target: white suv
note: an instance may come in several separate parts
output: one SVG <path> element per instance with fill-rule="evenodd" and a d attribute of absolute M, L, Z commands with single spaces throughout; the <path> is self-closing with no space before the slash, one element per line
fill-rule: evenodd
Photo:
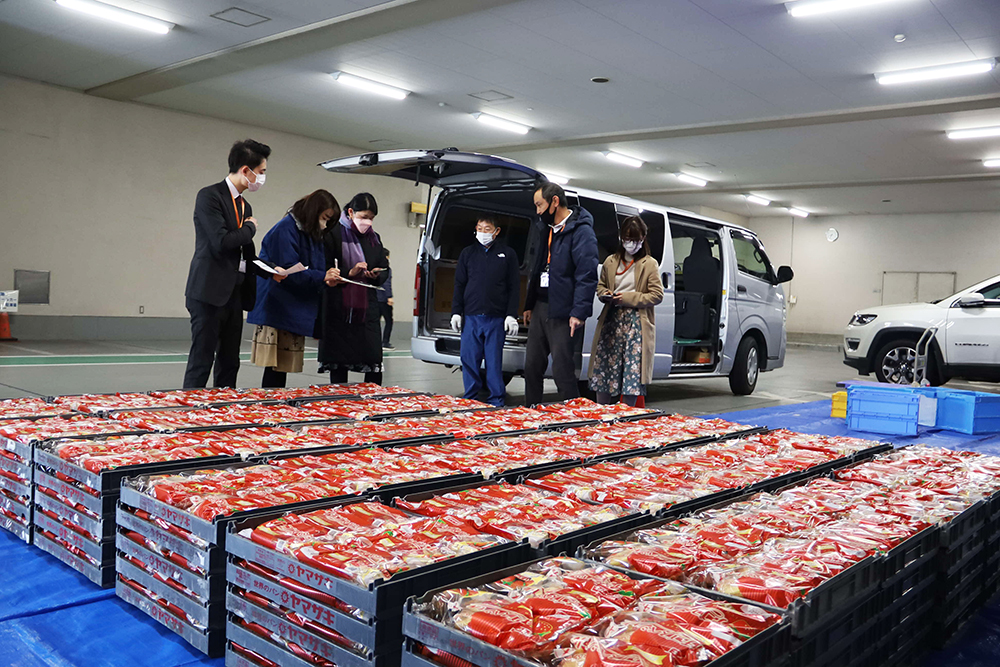
<path fill-rule="evenodd" d="M 864 376 L 874 372 L 880 382 L 907 384 L 912 383 L 917 341 L 926 329 L 937 326 L 938 330 L 930 349 L 927 379 L 936 386 L 955 378 L 1000 382 L 1000 276 L 995 276 L 937 302 L 881 306 L 860 310 L 854 314 L 844 334 L 845 364 L 855 368 Z"/>

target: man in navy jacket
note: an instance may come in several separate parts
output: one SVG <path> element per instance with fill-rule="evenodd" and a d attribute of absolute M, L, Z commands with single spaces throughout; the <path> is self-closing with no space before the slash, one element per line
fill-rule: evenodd
<path fill-rule="evenodd" d="M 529 326 L 525 363 L 525 404 L 530 406 L 542 403 L 544 374 L 551 354 L 554 377 L 561 401 L 579 397 L 578 374 L 585 320 L 592 315 L 598 277 L 598 247 L 591 214 L 581 207 L 568 207 L 564 190 L 558 184 L 543 182 L 534 192 L 534 203 L 542 224 L 536 228 L 540 237 L 540 252 L 529 282 L 525 304 L 524 323 Z"/>
<path fill-rule="evenodd" d="M 487 386 L 490 394 L 487 401 L 500 408 L 504 405 L 505 386 L 502 370 L 503 348 L 506 334 L 512 336 L 517 334 L 519 326 L 516 319 L 519 297 L 519 260 L 512 249 L 497 240 L 500 230 L 497 219 L 490 215 L 481 215 L 477 223 L 476 231 L 477 242 L 465 248 L 460 255 L 456 271 L 451 326 L 454 331 L 462 330 L 461 357 L 466 398 L 475 399 L 482 386 L 480 367 L 485 360 Z"/>

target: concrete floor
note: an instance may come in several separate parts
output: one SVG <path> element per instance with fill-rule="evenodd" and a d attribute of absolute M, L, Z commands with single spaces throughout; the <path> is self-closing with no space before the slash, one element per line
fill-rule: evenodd
<path fill-rule="evenodd" d="M 0 398 L 24 396 L 149 390 L 180 387 L 189 343 L 184 341 L 85 342 L 75 341 L 20 341 L 15 343 L 0 343 Z M 726 378 L 719 379 L 661 382 L 650 387 L 646 405 L 669 411 L 695 415 L 761 408 L 827 399 L 834 392 L 838 381 L 858 377 L 841 362 L 841 353 L 834 347 L 814 345 L 789 345 L 785 368 L 762 374 L 754 395 L 742 397 L 731 395 Z M 411 359 L 407 349 L 408 338 L 393 340 L 398 349 L 386 358 L 385 382 L 441 394 L 462 394 L 461 372 Z M 289 385 L 302 386 L 324 382 L 327 377 L 316 373 L 317 366 L 307 350 L 306 372 L 289 376 Z M 244 361 L 239 380 L 240 386 L 259 386 L 262 370 Z M 518 405 L 523 402 L 523 380 L 516 378 L 509 385 L 508 404 Z M 998 386 L 952 383 L 948 386 L 998 391 Z M 554 383 L 547 381 L 546 391 L 556 400 Z M 245 360 L 249 355 L 249 343 L 245 343 Z"/>

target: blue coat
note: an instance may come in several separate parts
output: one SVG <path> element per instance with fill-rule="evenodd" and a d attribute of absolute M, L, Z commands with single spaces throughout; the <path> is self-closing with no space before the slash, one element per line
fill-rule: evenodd
<path fill-rule="evenodd" d="M 287 268 L 299 262 L 308 267 L 306 271 L 288 276 L 280 284 L 269 277 L 257 277 L 257 304 L 247 317 L 247 323 L 269 326 L 298 335 L 314 337 L 325 273 L 325 259 L 322 242 L 311 238 L 297 227 L 295 220 L 289 213 L 267 232 L 261 243 L 260 258 L 275 265 Z"/>
<path fill-rule="evenodd" d="M 592 216 L 585 208 L 574 206 L 563 230 L 553 236 L 551 251 L 552 258 L 549 273 L 548 302 L 550 319 L 567 319 L 573 316 L 583 321 L 592 315 L 599 270 L 598 248 Z M 537 260 L 529 281 L 524 309 L 532 310 L 537 302 L 539 290 L 539 277 L 547 261 L 549 227 L 539 220 L 535 226 L 535 232 L 539 240 Z"/>

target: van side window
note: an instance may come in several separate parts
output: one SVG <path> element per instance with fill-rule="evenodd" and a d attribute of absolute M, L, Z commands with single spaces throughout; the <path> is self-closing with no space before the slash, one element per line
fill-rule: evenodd
<path fill-rule="evenodd" d="M 773 273 L 769 262 L 762 248 L 756 240 L 737 231 L 732 231 L 732 237 L 739 271 L 761 280 L 771 282 Z"/>
<path fill-rule="evenodd" d="M 664 246 L 666 221 L 664 216 L 660 213 L 646 210 L 639 214 L 641 218 L 646 224 L 648 228 L 648 233 L 647 240 L 650 250 L 651 256 L 655 258 L 658 264 L 662 263 Z"/>
<path fill-rule="evenodd" d="M 580 206 L 588 211 L 594 218 L 594 228 L 598 244 L 599 260 L 602 264 L 606 258 L 617 250 L 619 245 L 619 231 L 617 213 L 613 203 L 585 197 L 580 197 Z"/>

